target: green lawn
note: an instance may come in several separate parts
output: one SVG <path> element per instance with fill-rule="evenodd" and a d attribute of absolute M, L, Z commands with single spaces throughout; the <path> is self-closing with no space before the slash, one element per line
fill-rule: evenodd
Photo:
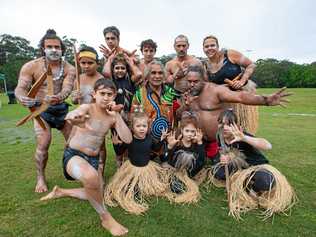
<path fill-rule="evenodd" d="M 279 107 L 260 107 L 260 128 L 258 135 L 267 138 L 273 145 L 271 152 L 266 153 L 272 164 L 280 170 L 288 179 L 295 189 L 300 200 L 293 208 L 289 216 L 277 215 L 267 221 L 263 222 L 258 216 L 259 212 L 255 211 L 245 215 L 243 221 L 238 222 L 228 215 L 226 196 L 223 189 L 212 188 L 208 190 L 202 189 L 202 200 L 196 205 L 174 205 L 163 199 L 152 199 L 149 211 L 143 216 L 135 216 L 125 213 L 121 208 L 110 208 L 110 212 L 122 223 L 129 228 L 129 237 L 154 236 L 186 236 L 190 237 L 213 236 L 316 236 L 316 124 L 316 89 L 289 89 L 296 93 L 291 98 L 291 103 L 286 109 Z M 87 202 L 68 198 L 44 202 L 38 200 L 44 194 L 37 194 L 33 192 L 35 182 L 35 170 L 33 158 L 35 147 L 32 123 L 25 124 L 17 129 L 15 125 L 16 121 L 28 112 L 19 105 L 8 105 L 6 96 L 0 95 L 1 104 L 0 113 L 0 210 L 0 236 L 111 236 L 101 228 L 97 214 Z M 63 140 L 60 134 L 54 131 L 47 169 L 48 184 L 50 189 L 56 184 L 62 187 L 78 187 L 78 183 L 72 183 L 65 180 L 62 173 L 61 160 L 63 149 Z M 106 171 L 106 178 L 112 176 L 115 170 L 112 148 L 108 145 L 110 151 Z M 259 93 L 271 93 L 271 89 L 260 89 Z"/>

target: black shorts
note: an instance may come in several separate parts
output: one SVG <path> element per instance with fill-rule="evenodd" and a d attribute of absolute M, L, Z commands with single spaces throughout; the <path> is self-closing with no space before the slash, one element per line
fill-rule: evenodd
<path fill-rule="evenodd" d="M 61 104 L 54 105 L 50 105 L 47 110 L 41 113 L 41 117 L 51 126 L 49 127 L 55 128 L 59 130 L 63 128 L 65 123 L 64 117 L 65 118 L 68 112 L 68 110 L 69 104 L 65 103 L 61 103 Z"/>
<path fill-rule="evenodd" d="M 99 162 L 99 155 L 95 156 L 89 156 L 82 152 L 78 150 L 70 148 L 71 147 L 66 147 L 64 151 L 63 160 L 63 172 L 66 179 L 71 180 L 76 180 L 70 176 L 67 172 L 66 168 L 69 161 L 73 156 L 78 156 L 87 161 L 91 166 L 97 170 L 98 170 Z"/>

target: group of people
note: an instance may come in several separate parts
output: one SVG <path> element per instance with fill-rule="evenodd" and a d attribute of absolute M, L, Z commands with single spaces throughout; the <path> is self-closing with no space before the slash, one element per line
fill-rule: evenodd
<path fill-rule="evenodd" d="M 271 144 L 263 138 L 256 138 L 254 134 L 257 128 L 257 105 L 273 106 L 286 104 L 288 95 L 284 88 L 268 96 L 257 95 L 250 79 L 255 67 L 254 63 L 236 50 L 220 50 L 216 36 L 207 36 L 203 41 L 203 49 L 207 58 L 203 61 L 188 55 L 189 41 L 185 35 L 178 35 L 173 42 L 176 56 L 165 65 L 155 59 L 157 44 L 151 39 L 142 41 L 140 47 L 144 59 L 139 59 L 134 51 L 128 51 L 120 46 L 120 32 L 114 25 L 103 30 L 106 45 L 99 46 L 105 60 L 102 71 L 98 71 L 100 61 L 96 49 L 85 45 L 81 46 L 75 58 L 80 68 L 76 68 L 62 58 L 66 47 L 54 30 L 48 30 L 39 43 L 42 56 L 25 64 L 21 69 L 15 94 L 19 102 L 30 109 L 34 123 L 35 134 L 37 142 L 35 156 L 37 176 L 35 192 L 41 193 L 48 191 L 45 174 L 49 147 L 52 135 L 51 128 L 55 128 L 61 131 L 65 138 L 65 147 L 62 162 L 65 179 L 80 181 L 84 188 L 66 189 L 55 186 L 52 191 L 40 200 L 45 200 L 67 196 L 89 201 L 100 217 L 102 226 L 114 235 L 124 235 L 129 231 L 111 216 L 105 205 L 120 206 L 131 214 L 142 214 L 149 208 L 145 198 L 152 196 L 166 197 L 173 203 L 195 203 L 200 199 L 199 185 L 205 181 L 220 186 L 224 183 L 227 190 L 230 212 L 234 216 L 238 218 L 241 212 L 263 206 L 270 214 L 286 210 L 295 201 L 295 194 L 283 175 L 271 166 L 267 165 L 268 161 L 260 151 L 271 149 Z M 107 157 L 105 137 L 110 132 L 116 157 L 117 171 L 105 186 L 103 176 Z M 78 107 L 70 112 L 66 101 L 68 97 Z M 43 111 L 39 110 L 43 104 L 48 104 L 48 108 Z M 48 77 L 52 76 L 52 87 Z"/>

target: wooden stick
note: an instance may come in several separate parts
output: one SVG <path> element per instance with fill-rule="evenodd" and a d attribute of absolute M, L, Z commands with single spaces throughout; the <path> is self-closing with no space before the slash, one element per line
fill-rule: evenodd
<path fill-rule="evenodd" d="M 227 194 L 228 202 L 228 206 L 230 210 L 230 201 L 231 203 L 230 195 L 230 178 L 228 166 L 229 165 L 225 164 L 225 183 Z"/>
<path fill-rule="evenodd" d="M 75 62 L 76 78 L 76 87 L 79 92 L 80 90 L 80 69 L 78 55 L 76 49 L 75 44 L 73 44 L 74 61 Z M 79 106 L 81 103 L 80 98 L 78 101 Z"/>
<path fill-rule="evenodd" d="M 242 73 L 240 73 L 240 74 L 236 76 L 233 80 L 225 79 L 224 80 L 225 83 L 229 85 L 227 86 L 232 86 L 233 82 L 233 81 L 240 80 L 242 76 Z"/>
<path fill-rule="evenodd" d="M 48 71 L 44 72 L 41 76 L 34 84 L 31 88 L 27 95 L 27 97 L 34 98 L 35 98 L 36 95 L 40 87 L 41 87 L 47 76 L 47 72 Z"/>
<path fill-rule="evenodd" d="M 28 94 L 28 97 L 32 98 L 36 98 L 35 97 L 40 87 L 43 83 L 46 78 L 47 82 L 47 95 L 51 96 L 54 92 L 53 82 L 52 71 L 50 65 L 48 65 L 47 70 L 45 73 L 44 72 L 38 81 L 34 84 Z M 17 125 L 15 126 L 19 126 L 30 120 L 34 118 L 38 121 L 39 125 L 46 131 L 46 127 L 44 122 L 40 116 L 42 112 L 46 111 L 49 106 L 49 105 L 46 101 L 42 101 L 42 105 L 38 108 L 34 107 L 30 108 L 29 109 L 31 113 L 23 118 L 15 124 Z"/>

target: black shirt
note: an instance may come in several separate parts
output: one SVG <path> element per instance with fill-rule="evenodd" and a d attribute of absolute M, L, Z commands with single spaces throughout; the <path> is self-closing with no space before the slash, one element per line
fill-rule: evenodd
<path fill-rule="evenodd" d="M 124 77 L 126 78 L 118 79 L 113 79 L 114 84 L 115 83 L 117 90 L 117 95 L 115 99 L 116 104 L 120 104 L 124 105 L 124 110 L 125 112 L 129 112 L 131 108 L 133 97 L 136 91 L 136 88 L 134 84 L 129 77 Z"/>
<path fill-rule="evenodd" d="M 258 165 L 265 164 L 269 163 L 269 162 L 266 157 L 262 154 L 260 150 L 257 149 L 251 145 L 245 142 L 241 141 L 237 142 L 236 142 L 230 145 L 231 146 L 238 149 L 240 151 L 246 156 L 246 161 L 249 165 L 253 166 L 254 165 Z M 254 137 L 254 136 L 248 133 L 244 132 L 245 135 L 252 137 Z"/>
<path fill-rule="evenodd" d="M 133 165 L 138 167 L 142 167 L 146 166 L 149 162 L 151 157 L 151 151 L 157 151 L 160 149 L 161 145 L 160 143 L 155 143 L 151 136 L 152 135 L 147 135 L 144 139 L 138 139 L 134 137 L 133 138 L 132 142 L 130 144 L 126 144 L 124 143 L 120 145 L 117 145 L 113 148 L 117 147 L 117 149 L 121 151 L 125 151 L 125 149 L 128 149 L 128 156 L 130 161 Z"/>

